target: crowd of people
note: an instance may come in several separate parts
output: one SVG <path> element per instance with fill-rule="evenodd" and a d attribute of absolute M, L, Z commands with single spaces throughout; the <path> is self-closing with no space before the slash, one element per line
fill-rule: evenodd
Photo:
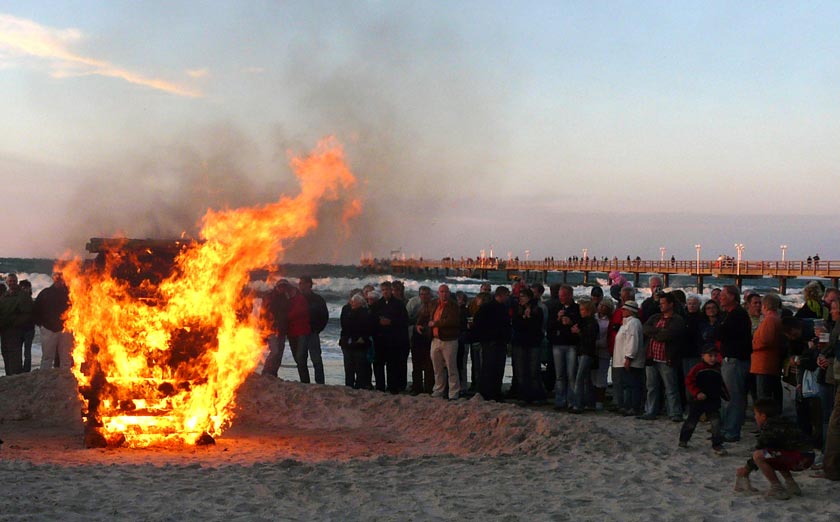
<path fill-rule="evenodd" d="M 8 273 L 0 284 L 0 346 L 6 375 L 13 375 L 32 371 L 32 347 L 36 327 L 40 328 L 42 351 L 41 369 L 72 366 L 72 334 L 64 330 L 63 315 L 69 307 L 69 292 L 60 272 L 53 273 L 53 285 L 41 291 L 35 299 L 32 298 L 32 284 L 27 280 L 18 280 L 17 273 Z"/>
<path fill-rule="evenodd" d="M 435 292 L 424 285 L 408 300 L 402 281 L 389 281 L 353 290 L 341 312 L 340 344 L 344 358 L 345 384 L 350 387 L 457 400 L 477 393 L 485 400 L 546 404 L 551 399 L 555 410 L 576 414 L 606 410 L 648 422 L 663 416 L 681 424 L 678 445 L 686 448 L 699 422 L 709 421 L 712 450 L 726 455 L 726 446 L 740 442 L 751 399 L 760 444 L 765 444 L 738 473 L 740 489 L 751 489 L 747 476 L 760 469 L 771 482 L 771 496 L 783 498 L 800 493 L 789 471 L 823 467 L 826 477 L 840 480 L 840 408 L 835 408 L 836 378 L 840 378 L 840 363 L 835 365 L 834 351 L 840 337 L 840 291 L 811 282 L 803 291 L 805 302 L 800 310 L 785 310 L 777 293 L 742 295 L 734 284 L 712 290 L 708 302 L 679 290 L 664 293 L 660 277 L 649 279 L 651 295 L 638 305 L 637 290 L 616 274 L 608 297 L 600 287 L 593 287 L 589 296 L 576 299 L 571 285 L 552 284 L 546 297 L 543 284 L 517 281 L 510 287 L 484 284 L 472 299 L 442 283 Z M 795 423 L 782 416 L 785 390 L 794 395 Z M 283 279 L 275 289 L 291 300 L 295 290 Z M 509 389 L 503 389 L 503 379 L 509 354 L 513 375 Z M 407 372 L 409 356 L 412 363 L 410 387 Z M 779 470 L 786 482 L 783 487 L 774 470 Z M 612 377 L 612 393 L 608 395 L 608 375 Z M 276 375 L 275 365 L 264 371 Z"/>

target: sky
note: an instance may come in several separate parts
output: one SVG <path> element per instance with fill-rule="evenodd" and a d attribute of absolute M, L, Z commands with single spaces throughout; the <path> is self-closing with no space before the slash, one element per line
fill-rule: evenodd
<path fill-rule="evenodd" d="M 787 259 L 840 259 L 837 207 L 840 197 L 840 9 L 838 2 L 402 1 L 16 1 L 0 1 L 0 174 L 3 188 L 1 257 L 54 257 L 83 250 L 87 238 L 103 236 L 166 237 L 195 233 L 205 210 L 264 204 L 296 191 L 288 157 L 311 151 L 322 137 L 333 135 L 344 145 L 348 164 L 360 181 L 364 209 L 347 237 L 337 233 L 335 213 L 326 208 L 320 230 L 287 250 L 289 261 L 355 263 L 363 253 L 381 257 L 396 249 L 426 258 L 476 256 L 482 251 L 536 259 L 576 255 L 660 258 L 660 248 L 680 259 L 694 259 L 698 243 L 704 259 L 736 254 L 735 243 L 744 244 L 744 259 L 778 260 L 785 244 Z"/>

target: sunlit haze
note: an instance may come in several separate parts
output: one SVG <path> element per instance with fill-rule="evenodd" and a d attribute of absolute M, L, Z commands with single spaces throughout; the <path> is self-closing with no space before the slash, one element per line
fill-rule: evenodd
<path fill-rule="evenodd" d="M 837 207 L 840 195 L 840 2 L 494 2 L 484 1 L 236 2 L 0 1 L 0 170 L 4 186 L 0 257 L 56 257 L 68 251 L 82 252 L 87 238 L 100 236 L 163 237 L 195 234 L 205 210 L 265 204 L 299 190 L 288 159 L 311 150 L 324 136 L 334 136 L 344 147 L 347 163 L 359 180 L 363 209 L 346 238 L 339 208 L 323 208 L 321 230 L 288 249 L 291 261 L 354 263 L 363 252 L 385 257 L 393 249 L 424 257 L 475 256 L 492 248 L 497 256 L 565 257 L 576 255 L 660 258 L 660 247 L 681 259 L 695 259 L 695 244 L 702 244 L 702 258 L 735 254 L 734 243 L 743 243 L 745 259 L 780 259 L 780 245 L 787 245 L 787 259 L 839 259 Z"/>

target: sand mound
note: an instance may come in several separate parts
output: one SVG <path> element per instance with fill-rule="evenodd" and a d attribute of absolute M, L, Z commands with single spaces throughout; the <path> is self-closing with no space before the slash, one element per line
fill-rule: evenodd
<path fill-rule="evenodd" d="M 347 432 L 369 432 L 383 438 L 398 451 L 385 451 L 385 454 L 411 456 L 445 454 L 461 456 L 502 455 L 547 455 L 583 445 L 603 451 L 614 452 L 622 449 L 622 443 L 586 418 L 530 410 L 511 405 L 483 401 L 478 399 L 450 402 L 425 396 L 391 395 L 336 386 L 322 386 L 280 381 L 269 377 L 255 376 L 246 381 L 238 393 L 236 427 L 282 432 L 305 430 L 312 433 Z"/>
<path fill-rule="evenodd" d="M 69 370 L 53 369 L 22 374 L 0 378 L 0 423 L 6 423 L 10 421 L 30 421 L 33 426 L 55 427 L 82 430 L 81 416 L 82 406 L 78 396 L 76 380 Z"/>
<path fill-rule="evenodd" d="M 164 454 L 229 452 L 224 461 L 249 461 L 264 458 L 267 451 L 274 458 L 314 461 L 367 458 L 448 455 L 464 457 L 510 455 L 550 456 L 574 450 L 586 452 L 615 453 L 625 450 L 624 442 L 589 418 L 526 409 L 512 405 L 473 400 L 450 402 L 425 396 L 415 397 L 349 389 L 341 386 L 307 385 L 254 375 L 240 387 L 236 401 L 236 416 L 233 426 L 218 439 L 216 447 L 207 449 L 183 448 L 147 449 L 140 453 Z M 73 376 L 67 371 L 49 370 L 0 379 L 0 416 L 4 423 L 0 428 L 2 438 L 15 440 L 12 433 L 18 432 L 17 447 L 22 448 L 64 435 L 61 445 L 65 450 L 84 450 L 78 458 L 88 458 L 97 451 L 82 449 L 80 405 Z"/>

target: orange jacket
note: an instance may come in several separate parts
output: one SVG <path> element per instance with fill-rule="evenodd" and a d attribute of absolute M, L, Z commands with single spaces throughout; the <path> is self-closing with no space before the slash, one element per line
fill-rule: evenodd
<path fill-rule="evenodd" d="M 764 375 L 781 375 L 783 337 L 782 332 L 781 319 L 778 314 L 767 314 L 761 322 L 753 337 L 750 373 Z"/>

